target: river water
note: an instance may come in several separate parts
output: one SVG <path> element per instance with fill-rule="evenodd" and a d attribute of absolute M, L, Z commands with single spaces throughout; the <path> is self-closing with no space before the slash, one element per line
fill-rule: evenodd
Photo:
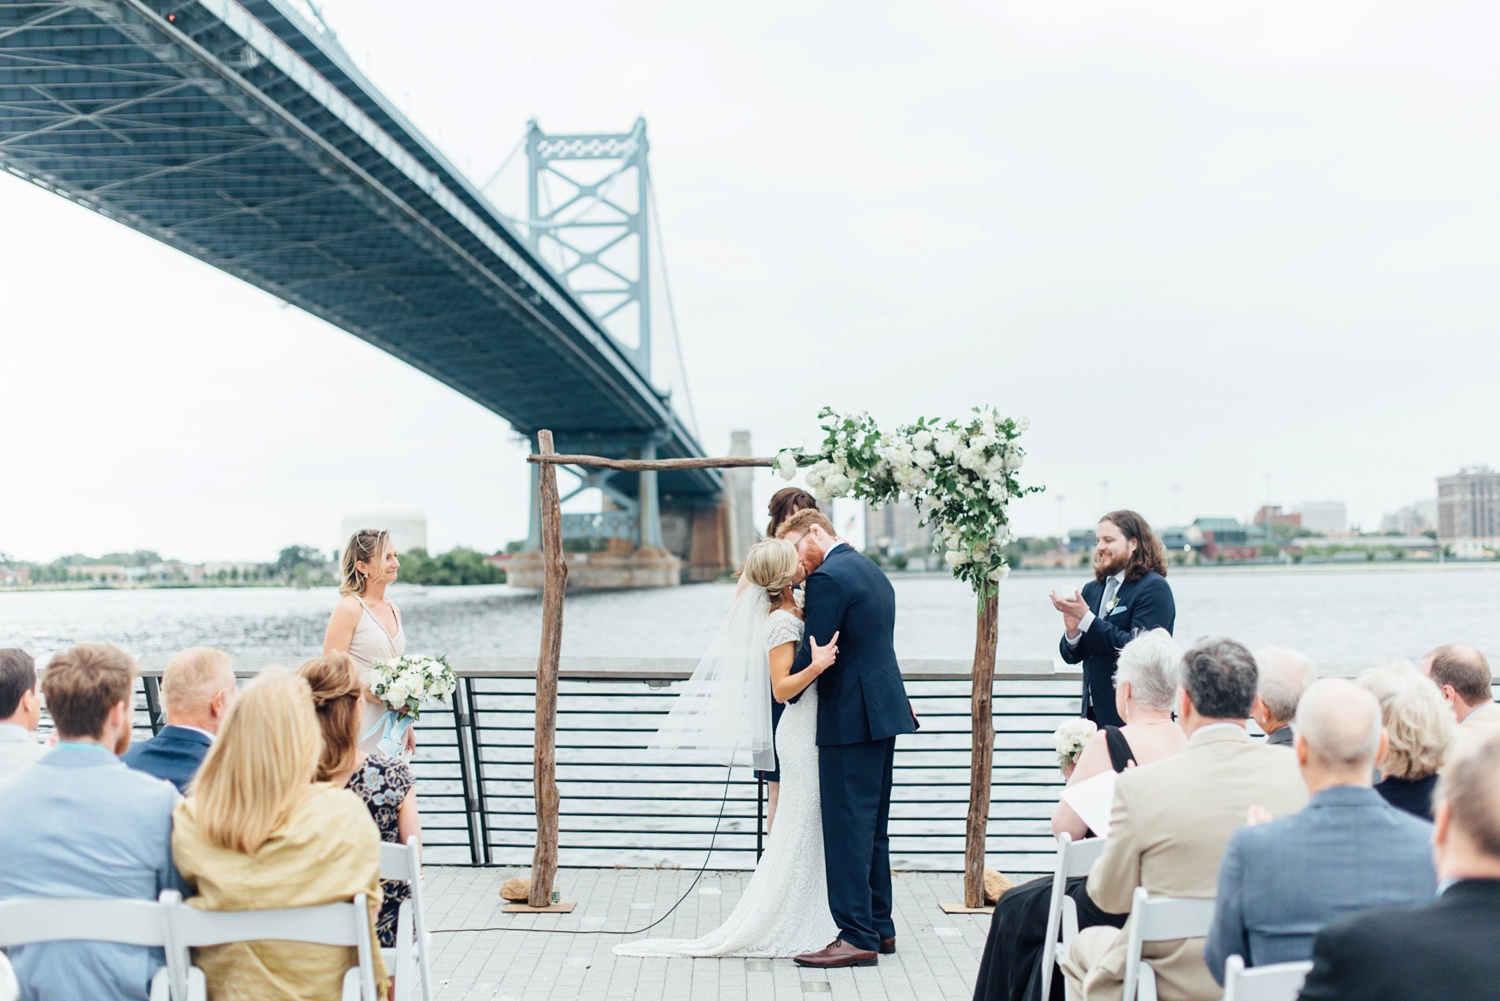
<path fill-rule="evenodd" d="M 1395 659 L 1414 659 L 1441 642 L 1466 641 L 1500 654 L 1500 564 L 1386 565 L 1363 567 L 1195 569 L 1171 574 L 1178 612 L 1176 634 L 1183 642 L 1211 634 L 1230 636 L 1251 646 L 1284 645 L 1305 651 L 1322 664 L 1357 667 Z M 187 645 L 210 645 L 229 650 L 243 668 L 275 661 L 291 664 L 318 653 L 328 614 L 338 597 L 333 589 L 209 588 L 189 589 L 0 592 L 0 646 L 22 646 L 43 662 L 53 652 L 81 641 L 110 641 L 157 664 Z M 569 594 L 565 613 L 564 656 L 693 657 L 702 652 L 732 601 L 733 585 L 719 584 L 659 590 Z M 397 585 L 390 594 L 403 610 L 411 653 L 443 654 L 467 660 L 537 654 L 541 616 L 539 593 L 505 586 L 426 588 Z M 938 576 L 896 576 L 898 655 L 915 658 L 967 658 L 972 655 L 975 599 L 963 584 Z M 1082 587 L 1083 573 L 1015 573 L 1000 586 L 1000 659 L 1053 657 L 1062 623 L 1046 598 L 1049 590 Z"/>

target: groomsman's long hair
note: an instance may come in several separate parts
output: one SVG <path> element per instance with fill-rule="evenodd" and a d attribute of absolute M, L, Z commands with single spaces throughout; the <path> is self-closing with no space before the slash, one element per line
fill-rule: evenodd
<path fill-rule="evenodd" d="M 1165 548 L 1146 520 L 1134 511 L 1121 509 L 1107 514 L 1100 518 L 1100 522 L 1108 521 L 1116 525 L 1128 540 L 1135 540 L 1137 544 L 1136 552 L 1130 557 L 1125 570 L 1125 581 L 1130 582 L 1137 581 L 1149 571 L 1154 571 L 1165 577 L 1169 571 Z"/>

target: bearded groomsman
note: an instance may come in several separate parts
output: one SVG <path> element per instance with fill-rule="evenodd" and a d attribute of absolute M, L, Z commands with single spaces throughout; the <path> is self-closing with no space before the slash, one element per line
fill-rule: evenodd
<path fill-rule="evenodd" d="M 1167 580 L 1166 551 L 1145 519 L 1133 511 L 1121 510 L 1105 515 L 1098 524 L 1096 549 L 1093 560 L 1094 579 L 1069 598 L 1051 593 L 1053 606 L 1063 615 L 1064 635 L 1060 643 L 1061 658 L 1068 664 L 1083 663 L 1083 691 L 1081 715 L 1103 725 L 1124 725 L 1116 706 L 1113 683 L 1119 651 L 1137 634 L 1156 628 L 1173 631 L 1176 606 Z"/>

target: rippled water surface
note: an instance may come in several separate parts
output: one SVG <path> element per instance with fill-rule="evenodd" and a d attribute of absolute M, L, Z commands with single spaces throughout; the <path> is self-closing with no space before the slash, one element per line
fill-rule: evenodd
<path fill-rule="evenodd" d="M 1171 576 L 1178 609 L 1177 634 L 1183 640 L 1209 634 L 1226 634 L 1254 646 L 1275 644 L 1302 649 L 1327 664 L 1361 665 L 1393 658 L 1414 658 L 1439 643 L 1463 640 L 1500 653 L 1500 565 L 1449 565 L 1444 567 L 1187 571 Z M 187 645 L 213 645 L 229 650 L 245 665 L 315 656 L 336 594 L 332 589 L 226 588 L 169 590 L 0 592 L 0 646 L 20 645 L 42 659 L 56 650 L 84 640 L 109 640 L 154 662 Z M 569 594 L 565 616 L 564 655 L 692 658 L 702 652 L 733 598 L 733 585 L 720 584 L 662 590 Z M 538 593 L 504 586 L 429 588 L 397 586 L 391 593 L 404 612 L 410 652 L 441 653 L 464 659 L 535 655 L 539 642 L 540 604 Z M 972 654 L 974 599 L 962 584 L 936 577 L 897 577 L 898 651 L 902 656 L 967 658 Z M 1081 587 L 1082 574 L 1016 573 L 1001 586 L 1000 658 L 1051 658 L 1061 626 L 1047 599 L 1048 590 Z"/>

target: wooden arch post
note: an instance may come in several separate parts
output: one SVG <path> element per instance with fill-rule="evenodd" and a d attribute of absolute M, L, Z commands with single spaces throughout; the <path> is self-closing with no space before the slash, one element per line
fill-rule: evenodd
<path fill-rule="evenodd" d="M 568 572 L 562 548 L 560 497 L 555 473 L 558 465 L 646 472 L 774 465 L 774 458 L 740 457 L 651 460 L 620 460 L 586 455 L 556 454 L 551 430 L 540 430 L 537 437 L 538 453 L 530 456 L 528 462 L 539 465 L 538 487 L 543 565 L 543 618 L 536 681 L 536 708 L 534 742 L 534 794 L 536 814 L 536 834 L 527 907 L 534 909 L 548 908 L 557 874 L 560 800 L 556 780 L 556 736 L 557 702 L 564 605 Z"/>

